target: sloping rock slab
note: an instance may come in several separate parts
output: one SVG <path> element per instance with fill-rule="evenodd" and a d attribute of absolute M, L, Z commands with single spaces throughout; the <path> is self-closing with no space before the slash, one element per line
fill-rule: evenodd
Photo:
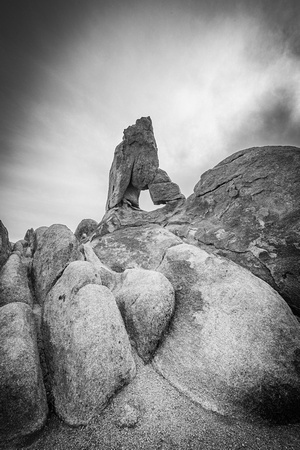
<path fill-rule="evenodd" d="M 33 305 L 33 297 L 29 287 L 28 278 L 28 271 L 27 266 L 22 260 L 22 259 L 18 253 L 13 253 L 9 258 L 5 264 L 0 272 L 0 306 L 10 303 L 15 302 L 22 302 L 27 304 L 32 307 Z"/>
<path fill-rule="evenodd" d="M 23 303 L 11 303 L 0 308 L 0 436 L 4 439 L 10 439 L 30 434 L 42 428 L 46 420 L 48 410 L 45 389 L 43 384 L 36 339 L 35 324 L 31 308 Z"/>
<path fill-rule="evenodd" d="M 172 283 L 176 294 L 175 312 L 169 331 L 154 358 L 154 363 L 157 370 L 176 387 L 206 408 L 229 416 L 262 418 L 278 422 L 300 420 L 300 329 L 299 324 L 290 309 L 276 291 L 263 281 L 232 262 L 208 253 L 194 246 L 183 244 L 167 250 L 166 255 L 159 269 Z"/>
<path fill-rule="evenodd" d="M 295 147 L 255 147 L 235 153 L 210 170 L 204 173 L 195 187 L 194 192 L 180 212 L 169 220 L 170 229 L 185 237 L 188 241 L 204 246 L 214 252 L 228 257 L 248 269 L 274 287 L 290 305 L 296 313 L 300 314 L 300 179 L 300 149 Z"/>
<path fill-rule="evenodd" d="M 34 254 L 33 261 L 33 272 L 35 293 L 38 301 L 42 306 L 49 291 L 55 282 L 56 278 L 62 273 L 68 263 L 72 261 L 82 259 L 82 256 L 78 249 L 79 243 L 73 233 L 65 225 L 55 224 L 44 230 L 38 241 L 38 246 Z"/>
<path fill-rule="evenodd" d="M 50 373 L 51 385 L 55 409 L 58 415 L 68 424 L 77 426 L 87 424 L 96 411 L 101 411 L 106 405 L 110 397 L 119 389 L 133 378 L 135 374 L 135 364 L 132 356 L 130 343 L 119 311 L 114 297 L 108 288 L 95 284 L 88 284 L 89 274 L 80 279 L 81 268 L 74 268 L 74 264 L 86 265 L 86 271 L 90 272 L 93 280 L 94 269 L 91 263 L 85 262 L 73 263 L 73 268 L 69 266 L 50 292 L 44 305 L 43 324 L 46 358 Z"/>
<path fill-rule="evenodd" d="M 157 225 L 150 225 L 142 227 L 130 227 L 118 230 L 112 233 L 104 235 L 102 238 L 97 238 L 91 241 L 93 249 L 96 254 L 102 262 L 116 272 L 121 272 L 129 268 L 142 268 L 155 270 L 161 262 L 165 252 L 170 247 L 176 245 L 181 244 L 182 240 L 163 228 Z"/>

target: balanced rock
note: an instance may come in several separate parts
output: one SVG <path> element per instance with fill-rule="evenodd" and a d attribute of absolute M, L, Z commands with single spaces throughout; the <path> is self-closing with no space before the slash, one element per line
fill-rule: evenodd
<path fill-rule="evenodd" d="M 36 340 L 35 324 L 31 308 L 23 303 L 11 303 L 0 308 L 0 433 L 2 440 L 14 438 L 30 434 L 42 428 L 46 420 L 48 411 L 45 390 L 43 383 Z"/>
<path fill-rule="evenodd" d="M 158 169 L 155 177 L 153 181 L 149 186 L 149 192 L 154 205 L 165 204 L 171 201 L 179 200 L 185 198 L 181 192 L 179 186 L 171 181 L 171 180 L 165 171 Z"/>
<path fill-rule="evenodd" d="M 146 363 L 150 361 L 162 338 L 163 334 L 167 328 L 174 309 L 175 299 L 174 290 L 171 284 L 163 274 L 154 271 L 139 269 L 128 269 L 122 275 L 118 287 L 113 290 L 119 308 L 125 323 L 126 330 L 133 341 L 139 355 Z"/>
<path fill-rule="evenodd" d="M 43 324 L 46 358 L 50 373 L 52 393 L 54 400 L 55 409 L 59 416 L 70 425 L 80 425 L 87 424 L 95 412 L 104 408 L 112 395 L 135 376 L 135 364 L 132 356 L 130 342 L 114 297 L 108 288 L 95 283 L 100 281 L 91 263 L 78 261 L 69 265 L 61 277 L 50 291 L 44 305 Z"/>
<path fill-rule="evenodd" d="M 78 225 L 76 229 L 74 234 L 79 241 L 87 237 L 94 232 L 97 227 L 98 223 L 95 220 L 91 219 L 83 219 Z"/>
<path fill-rule="evenodd" d="M 64 225 L 56 224 L 51 226 L 44 231 L 39 239 L 38 246 L 34 254 L 33 261 L 33 272 L 35 292 L 37 299 L 40 304 L 44 303 L 47 294 L 68 263 L 82 258 L 78 248 L 79 243 L 74 234 Z"/>
<path fill-rule="evenodd" d="M 167 335 L 155 355 L 154 362 L 156 369 L 178 389 L 206 408 L 226 415 L 242 417 L 264 418 L 278 422 L 300 419 L 300 325 L 285 302 L 269 285 L 245 269 L 226 259 L 212 255 L 194 246 L 183 244 L 168 249 L 159 270 L 167 277 L 174 287 L 176 295 L 175 312 Z"/>
<path fill-rule="evenodd" d="M 9 240 L 8 231 L 0 219 L 0 268 L 4 265 L 9 256 L 11 252 L 11 245 Z"/>
<path fill-rule="evenodd" d="M 152 123 L 150 117 L 143 117 L 135 122 L 137 123 L 124 130 L 123 140 L 116 148 L 109 178 L 109 189 L 107 203 L 107 209 L 110 209 L 119 204 L 122 200 L 127 198 L 126 191 L 128 192 L 128 199 L 134 206 L 138 207 L 139 194 L 141 190 L 148 189 L 148 185 L 153 181 L 159 164 L 158 160 L 156 143 L 153 132 Z"/>
<path fill-rule="evenodd" d="M 28 271 L 27 265 L 24 263 L 22 258 L 19 253 L 12 253 L 0 271 L 0 307 L 8 303 L 19 302 L 25 303 L 32 307 L 33 305 L 33 297 L 29 286 Z"/>
<path fill-rule="evenodd" d="M 186 202 L 182 209 L 169 220 L 169 228 L 188 240 L 218 254 L 225 256 L 245 267 L 264 280 L 277 290 L 293 309 L 295 313 L 300 314 L 300 236 L 299 232 L 300 222 L 300 149 L 295 147 L 254 147 L 231 155 L 212 169 L 204 173 L 194 189 L 194 193 Z"/>
<path fill-rule="evenodd" d="M 102 262 L 116 272 L 121 272 L 128 268 L 141 268 L 155 270 L 159 265 L 166 250 L 170 247 L 176 245 L 181 244 L 182 240 L 169 231 L 158 225 L 147 225 L 149 226 L 137 227 L 139 226 L 121 229 L 98 238 L 94 238 L 91 242 L 94 251 Z"/>

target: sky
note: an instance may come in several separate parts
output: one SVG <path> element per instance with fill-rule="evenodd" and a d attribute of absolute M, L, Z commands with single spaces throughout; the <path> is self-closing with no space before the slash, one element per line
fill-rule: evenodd
<path fill-rule="evenodd" d="M 191 194 L 202 173 L 214 166 L 230 154 L 244 148 L 266 145 L 300 145 L 300 1 L 284 0 L 215 1 L 193 0 L 102 0 L 1 0 L 0 12 L 0 218 L 8 230 L 12 243 L 23 238 L 27 229 L 58 223 L 66 225 L 74 232 L 81 219 L 90 218 L 100 221 L 104 214 L 108 187 L 108 178 L 115 148 L 122 140 L 123 130 L 144 115 L 152 118 L 160 165 L 187 197 Z M 141 208 L 155 209 L 146 190 L 141 196 Z"/>

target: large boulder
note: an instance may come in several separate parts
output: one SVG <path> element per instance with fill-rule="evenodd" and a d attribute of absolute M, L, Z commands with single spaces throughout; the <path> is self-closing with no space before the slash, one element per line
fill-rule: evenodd
<path fill-rule="evenodd" d="M 116 147 L 109 177 L 109 188 L 106 209 L 110 209 L 116 206 L 124 199 L 128 200 L 134 206 L 138 207 L 139 196 L 141 190 L 148 189 L 148 185 L 153 181 L 159 164 L 157 153 L 157 148 L 153 132 L 152 123 L 150 117 L 143 117 L 135 122 L 137 123 L 124 130 L 123 141 Z"/>
<path fill-rule="evenodd" d="M 155 270 L 159 265 L 166 250 L 170 247 L 176 245 L 181 244 L 182 240 L 169 231 L 158 225 L 154 225 L 130 227 L 122 229 L 116 231 L 94 239 L 91 242 L 94 251 L 101 261 L 115 271 L 120 272 L 128 268 L 141 268 Z"/>
<path fill-rule="evenodd" d="M 37 247 L 33 259 L 33 273 L 35 293 L 39 303 L 43 304 L 49 291 L 68 263 L 72 261 L 81 259 L 82 257 L 78 249 L 79 243 L 74 235 L 65 225 L 55 224 L 44 230 L 39 238 Z"/>
<path fill-rule="evenodd" d="M 183 208 L 169 220 L 169 229 L 197 245 L 206 248 L 210 251 L 227 257 L 247 268 L 274 287 L 290 305 L 296 313 L 300 314 L 300 177 L 300 149 L 295 147 L 254 147 L 231 155 L 212 169 L 204 173 L 194 189 L 194 193 L 186 202 Z"/>
<path fill-rule="evenodd" d="M 122 275 L 119 282 L 113 290 L 119 308 L 123 317 L 128 334 L 133 341 L 138 353 L 146 363 L 150 361 L 168 325 L 174 310 L 175 299 L 174 290 L 170 282 L 160 273 L 142 269 L 128 269 Z"/>
<path fill-rule="evenodd" d="M 0 268 L 4 265 L 9 256 L 11 252 L 11 245 L 9 240 L 8 231 L 0 219 Z"/>
<path fill-rule="evenodd" d="M 80 425 L 87 424 L 95 412 L 104 408 L 111 396 L 125 384 L 129 382 L 135 375 L 135 364 L 132 356 L 130 342 L 114 297 L 110 290 L 104 286 L 99 285 L 100 277 L 91 263 L 80 261 L 69 265 L 61 277 L 50 291 L 44 305 L 43 328 L 46 358 L 50 374 L 50 380 L 55 409 L 58 415 L 70 425 Z"/>
<path fill-rule="evenodd" d="M 194 246 L 183 244 L 167 250 L 165 257 L 159 269 L 169 280 L 175 289 L 176 299 L 175 313 L 167 335 L 155 355 L 154 362 L 156 369 L 178 389 L 206 408 L 227 415 L 239 417 L 265 418 L 276 422 L 300 419 L 300 326 L 290 309 L 278 293 L 266 283 L 245 269 L 226 259 L 212 255 Z"/>
<path fill-rule="evenodd" d="M 11 303 L 0 308 L 0 433 L 2 440 L 23 436 L 39 430 L 45 423 L 48 411 L 45 390 L 43 383 L 36 340 L 35 324 L 31 308 L 23 303 Z"/>
<path fill-rule="evenodd" d="M 95 220 L 91 219 L 83 219 L 78 225 L 74 233 L 77 239 L 80 241 L 88 236 L 94 232 L 97 227 L 98 223 Z"/>
<path fill-rule="evenodd" d="M 12 253 L 2 268 L 0 272 L 0 307 L 6 304 L 14 302 L 20 302 L 25 303 L 32 307 L 33 305 L 33 297 L 29 286 L 28 269 L 22 258 L 19 253 Z"/>

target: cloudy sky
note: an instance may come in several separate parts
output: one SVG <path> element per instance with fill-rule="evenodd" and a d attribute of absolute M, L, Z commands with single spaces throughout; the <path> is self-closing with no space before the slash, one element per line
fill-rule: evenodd
<path fill-rule="evenodd" d="M 0 217 L 8 229 L 11 242 L 23 238 L 27 229 L 55 223 L 65 223 L 73 232 L 82 218 L 91 218 L 100 221 L 104 213 L 108 184 L 108 175 L 115 147 L 122 140 L 123 130 L 142 116 L 151 116 L 159 152 L 160 165 L 180 187 L 185 196 L 190 195 L 201 174 L 232 153 L 250 146 L 283 144 L 300 146 L 300 1 L 283 1 L 143 0 L 2 0 L 0 14 Z M 142 197 L 142 206 L 151 209 L 147 191 Z"/>

